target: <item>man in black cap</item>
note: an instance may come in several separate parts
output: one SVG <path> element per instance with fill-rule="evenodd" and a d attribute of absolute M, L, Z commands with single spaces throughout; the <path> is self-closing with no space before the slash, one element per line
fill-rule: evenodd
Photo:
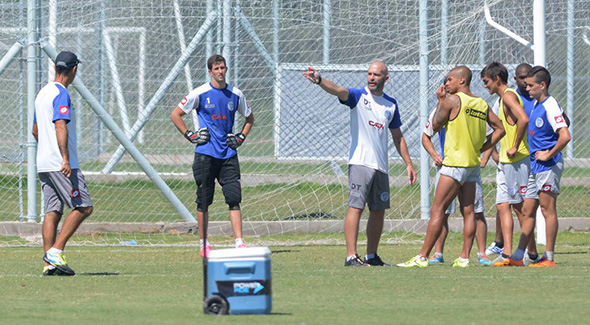
<path fill-rule="evenodd" d="M 81 62 L 74 53 L 65 51 L 58 54 L 55 61 L 56 80 L 43 87 L 36 97 L 35 106 L 34 122 L 32 132 L 38 143 L 37 160 L 37 170 L 45 201 L 45 216 L 42 231 L 45 254 L 43 258 L 46 263 L 42 275 L 75 275 L 74 271 L 68 266 L 63 252 L 67 242 L 77 229 L 84 219 L 92 213 L 93 206 L 84 177 L 80 169 L 77 153 L 77 145 L 75 112 L 67 88 L 75 80 L 78 64 Z M 68 215 L 57 237 L 57 228 L 63 214 L 64 205 L 73 210 Z"/>

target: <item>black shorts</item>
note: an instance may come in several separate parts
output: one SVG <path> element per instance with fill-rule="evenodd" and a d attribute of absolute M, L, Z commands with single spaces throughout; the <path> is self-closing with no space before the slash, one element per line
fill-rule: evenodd
<path fill-rule="evenodd" d="M 197 185 L 197 189 L 196 193 L 197 197 L 196 201 L 198 211 L 207 211 L 209 206 L 213 202 L 215 187 L 215 180 L 217 180 L 221 186 L 225 199 L 226 204 L 228 204 L 230 209 L 239 209 L 239 203 L 241 203 L 241 195 L 240 172 L 239 163 L 237 155 L 227 159 L 219 159 L 206 155 L 195 153 L 193 164 L 193 174 Z"/>

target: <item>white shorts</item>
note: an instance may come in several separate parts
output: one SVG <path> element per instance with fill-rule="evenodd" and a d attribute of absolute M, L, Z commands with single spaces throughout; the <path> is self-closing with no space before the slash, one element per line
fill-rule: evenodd
<path fill-rule="evenodd" d="M 529 179 L 530 167 L 530 161 L 527 157 L 517 162 L 511 163 L 499 163 L 497 170 L 496 181 L 497 187 L 496 204 L 508 203 L 511 204 L 517 204 L 523 202 L 527 193 L 527 188 Z"/>
<path fill-rule="evenodd" d="M 552 166 L 551 170 L 544 171 L 536 174 L 534 176 L 536 187 L 538 192 L 552 192 L 556 194 L 560 194 L 560 181 L 564 167 L 563 157 L 555 164 L 557 165 Z"/>
<path fill-rule="evenodd" d="M 465 168 L 463 167 L 452 167 L 443 165 L 440 170 L 440 174 L 450 177 L 454 179 L 462 185 L 466 182 L 476 182 L 480 177 L 480 166 L 470 167 Z"/>
<path fill-rule="evenodd" d="M 476 195 L 474 205 L 474 213 L 483 213 L 484 211 L 483 189 L 481 175 L 476 182 Z M 454 214 L 456 211 L 456 202 L 454 199 L 445 211 L 445 214 Z M 437 167 L 437 171 L 435 179 L 435 192 L 436 190 L 436 186 L 438 183 L 440 177 L 440 173 L 441 167 Z"/>

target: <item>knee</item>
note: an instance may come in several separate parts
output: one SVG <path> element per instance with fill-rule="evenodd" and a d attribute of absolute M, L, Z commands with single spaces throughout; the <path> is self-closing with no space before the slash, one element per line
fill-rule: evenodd
<path fill-rule="evenodd" d="M 83 218 L 85 218 L 91 215 L 93 211 L 93 206 L 88 206 L 90 207 L 86 207 L 78 208 L 78 210 L 81 214 Z"/>

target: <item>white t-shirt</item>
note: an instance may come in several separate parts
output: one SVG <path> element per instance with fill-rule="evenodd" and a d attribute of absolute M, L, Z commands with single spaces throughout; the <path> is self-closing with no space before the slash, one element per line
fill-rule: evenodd
<path fill-rule="evenodd" d="M 344 102 L 340 101 L 351 108 L 350 128 L 351 132 L 351 144 L 349 154 L 349 164 L 354 165 L 363 165 L 388 174 L 388 139 L 389 129 L 397 129 L 402 125 L 398 108 L 397 101 L 393 98 L 385 94 L 381 96 L 373 96 L 367 88 L 361 89 L 350 88 L 348 99 Z"/>
<path fill-rule="evenodd" d="M 77 154 L 77 143 L 75 113 L 68 91 L 64 86 L 56 82 L 52 82 L 43 87 L 36 97 L 35 104 L 34 123 L 37 123 L 38 133 L 37 166 L 37 172 L 60 171 L 62 162 L 62 156 L 58 146 L 56 133 L 55 122 L 58 120 L 65 120 L 67 124 L 68 138 L 68 150 L 70 167 L 73 169 L 80 169 Z"/>

